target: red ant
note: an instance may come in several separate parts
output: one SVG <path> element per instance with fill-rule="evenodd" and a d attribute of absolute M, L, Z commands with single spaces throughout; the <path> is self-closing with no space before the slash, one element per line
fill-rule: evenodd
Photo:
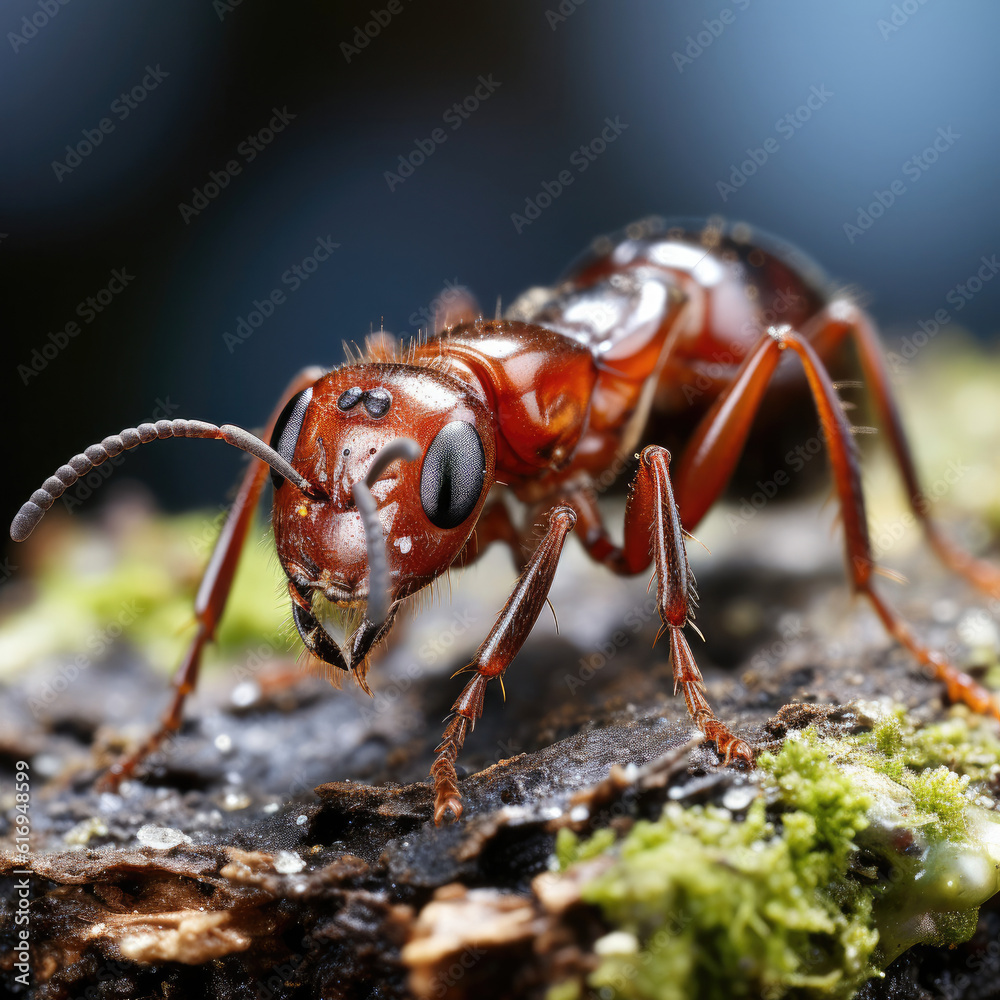
<path fill-rule="evenodd" d="M 556 287 L 531 289 L 501 319 L 483 320 L 473 302 L 459 298 L 424 342 L 412 343 L 400 358 L 386 335 L 370 337 L 366 355 L 325 374 L 310 368 L 291 382 L 282 408 L 270 421 L 270 446 L 243 429 L 185 420 L 158 421 L 108 437 L 58 469 L 20 510 L 11 527 L 12 539 L 23 540 L 61 492 L 96 465 L 156 437 L 220 438 L 254 456 L 208 565 L 195 603 L 199 630 L 177 676 L 175 694 L 157 732 L 104 776 L 112 788 L 181 723 L 184 698 L 194 689 L 202 651 L 220 619 L 257 500 L 269 473 L 274 484 L 273 529 L 299 635 L 313 656 L 353 675 L 367 692 L 368 653 L 388 632 L 401 603 L 455 564 L 468 565 L 496 540 L 508 545 L 522 570 L 513 591 L 469 668 L 474 673 L 455 702 L 433 768 L 436 822 L 462 813 L 455 763 L 467 733 L 482 713 L 487 682 L 503 676 L 542 611 L 567 534 L 574 530 L 591 557 L 617 574 L 638 574 L 655 564 L 660 618 L 668 635 L 675 682 L 694 721 L 724 759 L 754 765 L 752 748 L 714 716 L 683 628 L 692 624 L 695 592 L 684 540 L 726 487 L 783 353 L 798 355 L 823 430 L 844 525 L 848 572 L 854 590 L 866 596 L 890 633 L 947 685 L 948 696 L 1000 719 L 1000 707 L 987 690 L 923 644 L 872 587 L 874 567 L 853 433 L 824 361 L 851 339 L 914 512 L 943 563 L 1000 597 L 1000 572 L 955 548 L 930 520 L 894 401 L 873 323 L 855 303 L 833 289 L 801 252 L 739 224 L 727 228 L 717 221 L 673 225 L 650 219 L 631 226 L 621 239 L 602 238 Z M 658 443 L 642 447 L 627 501 L 623 546 L 611 542 L 598 511 L 594 483 L 637 449 L 654 407 L 698 419 L 676 464 Z M 332 607 L 353 609 L 360 622 L 343 650 L 322 623 Z M 516 525 L 495 487 L 503 485 L 528 507 L 525 525 Z M 546 523 L 540 542 L 532 536 L 536 520 Z"/>

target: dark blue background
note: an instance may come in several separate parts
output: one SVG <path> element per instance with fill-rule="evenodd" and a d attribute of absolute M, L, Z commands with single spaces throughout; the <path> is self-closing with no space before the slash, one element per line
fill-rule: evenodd
<path fill-rule="evenodd" d="M 282 3 L 173 0 L 170 4 L 71 0 L 15 52 L 9 35 L 40 10 L 37 0 L 7 0 L 0 13 L 0 209 L 4 396 L 10 430 L 4 496 L 8 516 L 57 464 L 93 441 L 151 415 L 157 399 L 171 399 L 182 416 L 259 426 L 290 375 L 305 363 L 338 363 L 343 339 L 361 339 L 372 327 L 413 334 L 410 318 L 455 278 L 476 292 L 488 313 L 532 284 L 550 282 L 593 237 L 649 213 L 742 218 L 798 243 L 840 280 L 858 288 L 891 344 L 946 304 L 946 294 L 1000 248 L 997 173 L 1000 9 L 988 0 L 803 4 L 801 0 L 611 3 L 589 0 L 558 21 L 559 2 L 474 4 L 409 1 L 364 49 L 346 58 L 342 48 L 384 3 Z M 219 502 L 238 473 L 240 457 L 213 443 L 175 442 L 139 450 L 126 465 L 172 507 Z M 222 336 L 327 234 L 341 246 L 247 341 L 230 353 Z M 27 386 L 16 369 L 102 287 L 115 267 L 136 275 L 129 287 Z M 170 74 L 72 173 L 57 181 L 51 163 L 105 116 L 117 95 L 142 81 L 147 63 Z M 995 339 L 1000 313 L 1000 282 L 987 285 L 957 318 L 981 339 Z M 198 217 L 185 224 L 177 207 L 233 157 L 244 168 Z M 843 226 L 898 177 L 907 192 L 853 244 Z M 575 181 L 520 234 L 510 217 L 567 167 Z M 235 152 L 247 135 L 265 126 L 276 105 L 297 117 L 251 164 Z M 448 140 L 392 192 L 384 174 L 439 126 Z M 569 164 L 573 151 L 599 134 L 608 116 L 629 126 L 583 174 Z M 772 136 L 778 150 L 724 202 L 716 184 Z M 472 93 L 480 75 L 501 85 L 456 131 L 441 122 L 448 107 Z M 960 136 L 916 182 L 905 176 L 904 163 L 929 145 L 941 127 Z M 833 95 L 787 138 L 776 123 L 803 104 L 814 86 Z M 676 65 L 707 20 L 722 30 L 688 64 Z"/>

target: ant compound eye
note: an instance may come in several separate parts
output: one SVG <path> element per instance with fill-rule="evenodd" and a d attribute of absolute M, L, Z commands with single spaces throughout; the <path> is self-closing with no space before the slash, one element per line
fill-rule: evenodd
<path fill-rule="evenodd" d="M 270 441 L 270 446 L 286 461 L 291 462 L 304 420 L 305 415 L 312 398 L 313 388 L 309 387 L 292 397 L 285 406 L 276 423 Z M 280 474 L 272 469 L 270 474 L 273 487 L 276 491 L 285 480 Z"/>
<path fill-rule="evenodd" d="M 338 399 L 337 405 L 339 409 L 346 412 L 353 408 L 361 399 L 363 395 L 361 388 L 356 386 L 349 389 L 343 392 Z"/>
<path fill-rule="evenodd" d="M 378 387 L 364 392 L 364 406 L 369 416 L 376 419 L 385 415 L 391 404 L 392 399 L 390 393 L 384 388 Z"/>
<path fill-rule="evenodd" d="M 483 445 L 474 426 L 466 421 L 453 421 L 440 430 L 428 449 L 423 462 L 420 488 L 422 505 L 427 516 L 434 525 L 443 529 L 454 528 L 467 519 L 475 507 L 483 490 L 485 479 L 485 455 Z"/>

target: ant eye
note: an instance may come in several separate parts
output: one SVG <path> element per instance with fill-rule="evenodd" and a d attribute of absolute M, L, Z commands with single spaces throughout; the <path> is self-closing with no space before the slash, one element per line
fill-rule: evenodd
<path fill-rule="evenodd" d="M 362 398 L 363 392 L 360 387 L 352 387 L 342 393 L 338 399 L 338 408 L 343 411 L 347 411 L 354 407 Z"/>
<path fill-rule="evenodd" d="M 386 389 L 378 387 L 364 393 L 364 406 L 369 416 L 376 419 L 385 415 L 391 404 L 391 395 Z"/>
<path fill-rule="evenodd" d="M 271 447 L 283 458 L 290 463 L 292 459 L 305 415 L 312 398 L 313 388 L 309 387 L 291 398 L 288 402 L 277 420 L 270 441 Z M 273 487 L 276 491 L 284 481 L 284 477 L 272 469 L 271 478 Z"/>
<path fill-rule="evenodd" d="M 421 473 L 421 502 L 427 516 L 434 525 L 443 529 L 454 528 L 467 519 L 475 507 L 483 490 L 485 479 L 485 454 L 481 440 L 473 425 L 464 421 L 453 421 L 440 430 L 432 442 L 425 456 Z"/>

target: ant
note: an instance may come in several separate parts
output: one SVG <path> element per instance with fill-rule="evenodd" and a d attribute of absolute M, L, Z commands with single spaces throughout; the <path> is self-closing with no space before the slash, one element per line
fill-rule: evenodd
<path fill-rule="evenodd" d="M 727 486 L 769 387 L 788 392 L 782 356 L 797 356 L 822 428 L 842 516 L 850 584 L 868 599 L 889 633 L 946 685 L 948 696 L 1000 719 L 1000 705 L 986 689 L 924 644 L 873 587 L 873 562 L 854 436 L 826 364 L 843 343 L 853 341 L 871 399 L 906 489 L 910 506 L 942 562 L 981 588 L 1000 597 L 1000 571 L 955 547 L 930 519 L 895 403 L 873 323 L 848 295 L 837 291 L 801 251 L 741 224 L 650 219 L 631 225 L 622 236 L 601 238 L 555 287 L 529 289 L 501 318 L 485 320 L 472 300 L 456 294 L 429 336 L 402 349 L 383 333 L 370 337 L 364 354 L 333 370 L 306 369 L 293 380 L 269 425 L 269 443 L 235 426 L 178 419 L 140 425 L 104 439 L 59 468 L 19 511 L 11 526 L 11 538 L 22 541 L 58 496 L 91 468 L 141 443 L 172 437 L 218 438 L 253 455 L 194 602 L 199 629 L 176 677 L 174 695 L 158 731 L 106 773 L 104 786 L 115 787 L 181 723 L 184 700 L 195 686 L 203 647 L 214 637 L 253 513 L 269 474 L 274 487 L 273 530 L 297 629 L 306 648 L 318 659 L 355 677 L 365 691 L 370 652 L 388 633 L 401 604 L 453 565 L 469 565 L 494 541 L 508 545 L 521 572 L 512 593 L 468 668 L 473 674 L 455 702 L 433 765 L 435 823 L 463 813 L 455 760 L 481 713 L 488 681 L 502 678 L 542 611 L 567 536 L 574 531 L 592 559 L 620 575 L 634 575 L 655 566 L 659 611 L 676 682 L 694 722 L 724 760 L 753 766 L 754 751 L 714 715 L 684 629 L 693 623 L 696 594 L 684 541 Z M 626 506 L 623 545 L 611 541 L 598 508 L 594 484 L 639 449 L 655 409 L 694 421 L 677 461 L 657 442 L 641 447 Z M 324 623 L 336 609 L 354 614 L 342 648 Z M 524 524 L 513 522 L 501 486 L 528 507 Z"/>

